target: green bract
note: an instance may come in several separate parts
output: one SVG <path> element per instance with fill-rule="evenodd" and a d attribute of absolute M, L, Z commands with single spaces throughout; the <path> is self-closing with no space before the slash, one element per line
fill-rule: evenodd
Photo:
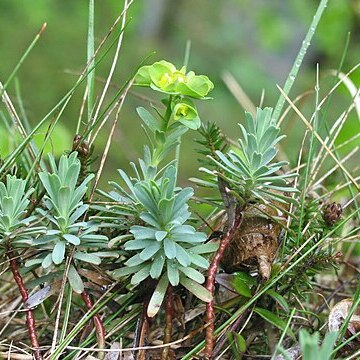
<path fill-rule="evenodd" d="M 135 80 L 135 84 L 137 85 L 150 87 L 158 91 L 174 95 L 181 95 L 201 99 L 207 96 L 214 86 L 207 76 L 203 75 L 197 75 L 192 71 L 186 74 L 186 68 L 182 67 L 179 71 L 172 63 L 162 60 L 151 65 L 141 67 L 138 71 Z"/>
<path fill-rule="evenodd" d="M 201 122 L 196 109 L 195 107 L 191 102 L 187 100 L 183 100 L 182 102 L 176 104 L 173 110 L 173 112 L 174 120 L 180 122 L 187 127 L 194 130 L 198 129 L 201 125 Z"/>
<path fill-rule="evenodd" d="M 278 152 L 276 145 L 284 136 L 279 135 L 280 130 L 277 125 L 272 119 L 272 108 L 258 109 L 254 119 L 250 113 L 246 113 L 246 127 L 240 124 L 243 139 L 239 139 L 239 150 L 231 150 L 225 154 L 220 151 L 216 151 L 217 159 L 210 157 L 215 164 L 224 171 L 223 177 L 237 188 L 238 192 L 247 200 L 273 198 L 279 201 L 283 201 L 284 196 L 279 193 L 284 192 L 295 192 L 298 190 L 287 185 L 286 179 L 296 177 L 295 173 L 283 175 L 277 173 L 287 163 L 283 161 L 277 162 L 272 162 Z M 286 197 L 286 201 L 292 200 Z"/>
<path fill-rule="evenodd" d="M 80 261 L 99 265 L 101 261 L 101 257 L 116 256 L 116 254 L 97 250 L 108 249 L 108 241 L 107 236 L 96 234 L 98 228 L 90 222 L 85 222 L 78 219 L 87 211 L 89 205 L 85 205 L 82 200 L 87 190 L 87 185 L 94 175 L 89 175 L 81 184 L 77 185 L 81 167 L 76 151 L 68 156 L 63 155 L 60 159 L 58 168 L 56 164 L 53 156 L 49 155 L 50 164 L 52 172 L 43 172 L 39 173 L 39 177 L 46 191 L 45 202 L 46 210 L 38 209 L 39 213 L 49 220 L 49 225 L 45 235 L 33 242 L 34 246 L 38 247 L 42 250 L 41 255 L 34 259 L 27 262 L 26 266 L 40 265 L 44 268 L 50 268 L 51 264 L 58 265 L 63 263 L 68 248 L 74 246 L 75 248 L 74 256 L 75 262 Z M 78 275 L 74 266 L 72 266 L 68 274 L 69 283 L 75 291 L 81 293 L 83 290 L 83 286 L 80 276 Z"/>

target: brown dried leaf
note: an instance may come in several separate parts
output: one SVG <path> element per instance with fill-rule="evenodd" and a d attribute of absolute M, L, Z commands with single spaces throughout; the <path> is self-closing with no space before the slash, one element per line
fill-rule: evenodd
<path fill-rule="evenodd" d="M 78 269 L 79 274 L 83 276 L 85 278 L 97 285 L 101 287 L 106 287 L 112 284 L 112 280 L 107 276 L 103 274 L 98 271 L 95 271 L 87 269 Z"/>
<path fill-rule="evenodd" d="M 236 232 L 225 251 L 222 261 L 222 266 L 227 273 L 232 273 L 243 269 L 243 267 L 256 266 L 262 278 L 267 280 L 270 276 L 271 270 L 271 265 L 276 255 L 278 247 L 278 242 L 282 229 L 285 224 L 287 217 L 280 204 L 272 204 L 272 206 L 264 204 L 256 204 L 247 207 L 243 214 L 243 219 L 241 225 Z"/>
<path fill-rule="evenodd" d="M 338 331 L 340 328 L 344 320 L 347 316 L 351 308 L 352 304 L 353 304 L 352 299 L 345 299 L 334 305 L 329 314 L 328 321 L 328 327 L 330 332 Z"/>
<path fill-rule="evenodd" d="M 352 299 L 344 299 L 336 304 L 331 310 L 328 319 L 328 325 L 329 331 L 338 331 L 341 327 L 344 321 L 348 315 L 353 304 Z M 344 338 L 347 339 L 359 332 L 360 328 L 360 316 L 354 313 L 351 317 L 346 330 Z M 356 338 L 347 344 L 344 348 L 344 352 L 356 350 L 360 348 L 360 340 Z"/>

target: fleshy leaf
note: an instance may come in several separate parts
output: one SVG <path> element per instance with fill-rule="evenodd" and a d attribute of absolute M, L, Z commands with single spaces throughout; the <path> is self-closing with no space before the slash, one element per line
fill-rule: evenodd
<path fill-rule="evenodd" d="M 60 241 L 55 244 L 52 254 L 52 258 L 53 262 L 57 265 L 62 263 L 64 259 L 65 255 L 65 243 L 64 241 Z"/>
<path fill-rule="evenodd" d="M 157 285 L 148 305 L 147 314 L 150 317 L 154 317 L 158 312 L 164 299 L 169 282 L 168 278 L 167 277 L 165 273 L 161 278 Z"/>
<path fill-rule="evenodd" d="M 69 271 L 68 274 L 68 279 L 71 287 L 76 293 L 81 294 L 84 290 L 84 285 L 80 276 L 73 265 L 70 265 Z"/>
<path fill-rule="evenodd" d="M 187 278 L 188 277 L 182 276 L 181 275 L 180 282 L 189 292 L 190 292 L 200 299 L 205 302 L 209 302 L 212 300 L 212 296 L 210 292 L 204 287 L 196 282 Z"/>

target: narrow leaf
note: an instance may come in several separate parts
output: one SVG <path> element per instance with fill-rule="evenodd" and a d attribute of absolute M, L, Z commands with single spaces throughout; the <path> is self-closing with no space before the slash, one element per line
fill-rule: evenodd
<path fill-rule="evenodd" d="M 147 314 L 150 317 L 154 317 L 158 312 L 160 308 L 166 293 L 167 288 L 169 284 L 169 281 L 165 273 L 161 278 L 157 285 L 148 305 Z"/>
<path fill-rule="evenodd" d="M 273 298 L 282 308 L 284 311 L 288 313 L 289 311 L 289 306 L 287 302 L 284 297 L 275 291 L 271 289 L 270 289 L 266 291 L 266 295 L 267 294 Z"/>
<path fill-rule="evenodd" d="M 286 327 L 286 322 L 281 319 L 276 315 L 270 311 L 259 307 L 254 307 L 254 312 L 256 313 L 268 322 L 283 331 L 285 331 Z M 294 334 L 290 328 L 287 329 L 287 334 L 295 340 L 296 338 Z"/>
<path fill-rule="evenodd" d="M 186 289 L 197 297 L 201 300 L 205 302 L 209 302 L 212 300 L 212 296 L 210 292 L 204 287 L 196 282 L 184 276 L 181 276 L 180 281 L 180 282 Z"/>
<path fill-rule="evenodd" d="M 84 285 L 80 276 L 73 265 L 70 265 L 69 271 L 68 274 L 68 279 L 71 287 L 76 293 L 81 294 L 84 290 Z"/>
<path fill-rule="evenodd" d="M 55 244 L 52 254 L 52 259 L 53 261 L 56 265 L 61 264 L 64 259 L 65 255 L 65 243 L 64 241 L 60 241 Z"/>

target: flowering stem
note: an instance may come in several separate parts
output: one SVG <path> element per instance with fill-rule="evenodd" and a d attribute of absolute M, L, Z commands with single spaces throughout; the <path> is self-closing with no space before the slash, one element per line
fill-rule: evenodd
<path fill-rule="evenodd" d="M 216 274 L 225 250 L 233 237 L 236 231 L 240 226 L 242 219 L 241 213 L 236 214 L 234 222 L 220 242 L 220 245 L 213 259 L 208 271 L 208 275 L 206 284 L 206 288 L 213 295 L 214 291 Z M 210 360 L 212 357 L 214 345 L 214 321 L 215 317 L 214 306 L 214 301 L 212 296 L 212 300 L 206 305 L 206 323 L 208 324 L 206 329 L 205 344 L 204 358 Z"/>
<path fill-rule="evenodd" d="M 24 304 L 28 299 L 28 293 L 26 289 L 22 278 L 18 270 L 15 254 L 8 241 L 7 248 L 7 253 L 10 263 L 10 267 L 15 281 L 18 287 Z M 43 358 L 41 353 L 39 349 L 39 345 L 36 330 L 36 326 L 34 317 L 31 309 L 27 309 L 26 314 L 26 318 L 29 335 L 32 346 L 34 353 L 34 358 L 37 360 L 42 360 Z"/>
<path fill-rule="evenodd" d="M 173 317 L 173 288 L 170 284 L 167 289 L 166 298 L 165 303 L 166 323 L 164 331 L 164 339 L 163 344 L 166 344 L 171 342 L 172 323 Z M 162 352 L 161 359 L 161 360 L 165 360 L 169 359 L 169 353 L 170 347 L 164 347 Z"/>
<path fill-rule="evenodd" d="M 93 317 L 94 324 L 95 326 L 97 339 L 98 343 L 98 347 L 101 349 L 105 349 L 105 330 L 101 319 L 99 315 L 95 314 Z M 93 304 L 88 293 L 84 290 L 81 294 L 83 300 L 88 310 L 90 310 L 93 308 Z M 99 351 L 98 355 L 100 359 L 104 359 L 104 353 Z"/>
<path fill-rule="evenodd" d="M 169 122 L 171 117 L 172 111 L 172 105 L 173 97 L 171 94 L 168 99 L 168 101 L 166 111 L 164 116 L 164 120 L 163 131 L 166 132 L 168 127 Z"/>

